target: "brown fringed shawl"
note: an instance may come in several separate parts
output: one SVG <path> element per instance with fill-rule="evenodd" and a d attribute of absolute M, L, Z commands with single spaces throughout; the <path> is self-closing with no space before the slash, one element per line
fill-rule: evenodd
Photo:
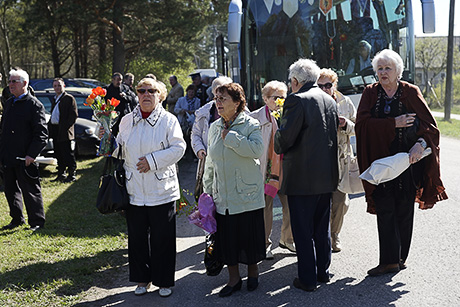
<path fill-rule="evenodd" d="M 410 114 L 415 112 L 420 121 L 420 125 L 417 135 L 424 138 L 428 145 L 432 150 L 432 154 L 425 158 L 425 169 L 421 188 L 417 191 L 416 200 L 419 204 L 419 209 L 428 209 L 433 207 L 436 202 L 447 199 L 447 195 L 440 177 L 439 144 L 440 133 L 437 124 L 428 107 L 418 87 L 403 81 L 400 81 L 402 89 L 400 100 Z M 373 118 L 371 111 L 378 98 L 378 82 L 367 87 L 364 91 L 358 108 L 355 129 L 357 141 L 357 152 L 359 167 L 361 173 L 367 169 L 371 164 L 375 160 L 389 156 L 390 145 L 396 136 L 395 123 L 395 118 Z M 363 181 L 368 207 L 367 212 L 375 214 L 375 207 L 372 198 L 372 194 L 376 187 L 366 181 Z"/>

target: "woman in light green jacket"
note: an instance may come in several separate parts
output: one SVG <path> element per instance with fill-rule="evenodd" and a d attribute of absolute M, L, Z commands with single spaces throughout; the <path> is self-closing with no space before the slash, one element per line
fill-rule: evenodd
<path fill-rule="evenodd" d="M 217 211 L 216 217 L 217 227 L 215 249 L 218 255 L 228 267 L 229 275 L 229 280 L 226 286 L 220 291 L 219 296 L 223 297 L 231 295 L 235 291 L 240 290 L 242 285 L 238 263 L 248 264 L 248 273 L 247 290 L 252 291 L 258 287 L 258 270 L 257 263 L 265 258 L 265 238 L 263 209 L 264 205 L 264 188 L 259 159 L 264 149 L 261 131 L 258 121 L 250 117 L 243 112 L 246 103 L 243 89 L 239 84 L 231 83 L 216 88 L 216 105 L 221 118 L 213 123 L 210 128 L 208 138 L 208 151 L 203 182 L 204 186 L 204 192 L 212 195 Z"/>

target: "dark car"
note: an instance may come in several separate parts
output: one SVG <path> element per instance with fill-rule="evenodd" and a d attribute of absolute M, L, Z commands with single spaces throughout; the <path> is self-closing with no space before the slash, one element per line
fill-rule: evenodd
<path fill-rule="evenodd" d="M 85 119 L 92 120 L 93 118 L 93 110 L 88 106 L 84 105 L 86 99 L 91 93 L 91 89 L 87 88 L 76 88 L 66 87 L 66 92 L 70 94 L 75 98 L 77 105 L 78 112 L 78 116 Z M 35 96 L 41 101 L 47 111 L 51 113 L 51 108 L 53 99 L 55 95 L 54 90 L 50 89 L 45 90 L 35 91 Z"/>
<path fill-rule="evenodd" d="M 95 156 L 98 150 L 100 140 L 96 134 L 95 134 L 98 129 L 98 125 L 95 121 L 89 120 L 82 118 L 77 118 L 76 122 L 74 126 L 75 136 L 75 156 Z M 54 150 L 53 140 L 49 138 L 47 145 L 41 153 L 42 156 L 48 157 L 53 156 Z M 47 110 L 46 117 L 46 121 L 49 122 L 51 116 Z"/>
<path fill-rule="evenodd" d="M 107 85 L 102 82 L 95 79 L 83 78 L 63 78 L 66 87 L 88 88 L 103 87 Z M 31 79 L 28 84 L 36 91 L 48 89 L 53 89 L 53 79 Z"/>

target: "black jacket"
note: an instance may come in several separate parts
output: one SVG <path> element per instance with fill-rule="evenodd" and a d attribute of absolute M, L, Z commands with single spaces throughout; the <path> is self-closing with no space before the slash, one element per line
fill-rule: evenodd
<path fill-rule="evenodd" d="M 276 153 L 283 154 L 283 177 L 280 192 L 287 195 L 314 195 L 332 192 L 336 190 L 338 182 L 337 132 L 338 124 L 338 118 L 336 102 L 313 83 L 305 83 L 299 91 L 288 96 L 284 104 L 280 127 L 275 135 L 274 146 Z"/>
<path fill-rule="evenodd" d="M 6 102 L 0 125 L 0 163 L 6 166 L 15 166 L 20 164 L 16 157 L 24 158 L 26 156 L 36 158 L 45 146 L 47 141 L 48 135 L 45 116 L 45 108 L 39 100 L 29 93 L 22 98 L 14 102 L 14 97 L 10 97 Z"/>
<path fill-rule="evenodd" d="M 104 99 L 110 100 L 112 97 L 118 100 L 120 100 L 120 104 L 114 109 L 120 113 L 116 122 L 112 127 L 112 131 L 115 136 L 118 134 L 119 126 L 122 117 L 131 112 L 135 107 L 137 103 L 135 93 L 133 93 L 127 85 L 122 83 L 120 87 L 116 87 L 112 84 L 106 87 L 107 93 Z M 123 98 L 121 93 L 124 93 Z"/>
<path fill-rule="evenodd" d="M 58 106 L 59 108 L 59 125 L 52 125 L 50 121 L 48 124 L 49 130 L 49 136 L 55 141 L 67 141 L 75 139 L 74 131 L 74 127 L 76 120 L 78 116 L 77 105 L 74 97 L 66 92 L 64 92 L 60 99 Z M 55 99 L 53 98 L 52 108 L 51 113 L 52 113 L 56 105 Z"/>

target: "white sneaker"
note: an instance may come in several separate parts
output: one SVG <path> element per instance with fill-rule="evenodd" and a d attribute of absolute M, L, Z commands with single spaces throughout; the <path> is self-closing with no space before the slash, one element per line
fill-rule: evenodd
<path fill-rule="evenodd" d="M 287 243 L 280 240 L 279 244 L 279 248 L 280 247 L 284 249 L 288 249 L 290 251 L 294 253 L 296 253 L 296 251 L 295 244 L 293 243 Z"/>
<path fill-rule="evenodd" d="M 167 297 L 171 295 L 172 294 L 172 290 L 169 288 L 161 288 L 160 287 L 159 292 L 160 297 Z"/>
<path fill-rule="evenodd" d="M 267 251 L 266 254 L 266 258 L 264 259 L 270 260 L 274 259 L 274 256 L 272 252 L 271 251 Z"/>
<path fill-rule="evenodd" d="M 149 283 L 145 286 L 137 286 L 137 287 L 134 292 L 136 294 L 134 295 L 140 296 L 146 294 L 148 289 L 149 289 L 150 285 L 150 283 Z"/>

